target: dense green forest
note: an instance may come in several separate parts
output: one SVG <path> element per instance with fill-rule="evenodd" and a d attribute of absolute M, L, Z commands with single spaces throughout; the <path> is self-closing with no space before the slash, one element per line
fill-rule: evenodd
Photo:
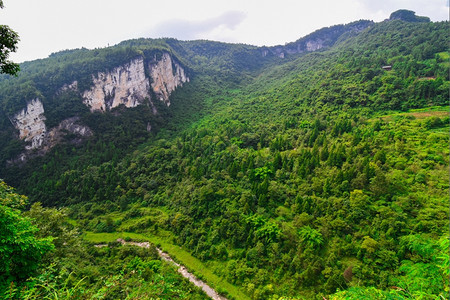
<path fill-rule="evenodd" d="M 148 249 L 119 245 L 112 237 L 120 236 L 149 241 L 166 251 L 229 299 L 449 299 L 449 110 L 449 22 L 432 23 L 425 18 L 398 21 L 399 12 L 391 20 L 379 23 L 361 22 L 369 27 L 361 31 L 323 30 L 336 33 L 330 45 L 318 51 L 293 53 L 282 58 L 275 55 L 262 56 L 259 47 L 204 41 L 153 40 L 143 39 L 127 41 L 113 47 L 94 50 L 81 49 L 55 53 L 47 59 L 25 63 L 18 78 L 0 77 L 1 129 L 0 153 L 2 166 L 0 175 L 5 181 L 0 183 L 0 250 L 6 259 L 0 267 L 0 293 L 4 298 L 49 299 L 202 299 L 206 296 L 194 288 L 173 269 L 159 259 L 154 246 Z M 120 108 L 104 113 L 90 113 L 77 95 L 55 100 L 52 96 L 59 87 L 75 80 L 89 87 L 91 73 L 117 66 L 136 56 L 148 57 L 168 50 L 191 73 L 191 81 L 171 94 L 171 107 L 159 105 L 157 116 L 147 107 Z M 22 143 L 11 138 L 13 130 L 7 116 L 38 94 L 50 108 L 49 124 L 56 124 L 67 116 L 76 115 L 96 133 L 82 144 L 61 143 L 44 156 L 38 156 L 24 164 L 6 164 L 7 160 L 21 152 Z M 156 125 L 150 133 L 145 130 L 148 119 Z M 93 244 L 108 241 L 108 247 L 96 248 Z"/>

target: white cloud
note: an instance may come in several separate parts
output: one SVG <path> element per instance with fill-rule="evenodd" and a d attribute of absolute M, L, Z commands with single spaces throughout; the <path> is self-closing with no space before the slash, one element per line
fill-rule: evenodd
<path fill-rule="evenodd" d="M 449 0 L 427 0 L 426 3 L 422 0 L 397 0 L 383 1 L 363 0 L 359 0 L 363 5 L 368 12 L 377 15 L 381 14 L 386 15 L 386 19 L 393 12 L 400 9 L 405 9 L 415 11 L 417 16 L 425 16 L 429 17 L 433 21 L 437 21 L 448 20 L 449 12 L 448 5 L 445 3 Z"/>
<path fill-rule="evenodd" d="M 175 0 L 170 1 L 150 0 L 80 0 L 76 1 L 54 0 L 4 0 L 5 9 L 0 10 L 0 22 L 6 24 L 19 33 L 21 39 L 18 52 L 11 57 L 15 60 L 22 61 L 45 57 L 59 50 L 83 47 L 92 48 L 116 44 L 123 40 L 141 37 L 152 37 L 171 36 L 181 39 L 205 39 L 261 45 L 270 45 L 283 44 L 297 39 L 325 26 L 347 23 L 361 19 L 380 21 L 389 17 L 390 13 L 398 9 L 407 9 L 416 11 L 417 15 L 428 16 L 434 21 L 448 20 L 448 0 L 362 0 L 231 0 L 222 1 L 194 0 L 187 1 Z"/>
<path fill-rule="evenodd" d="M 179 19 L 174 19 L 162 22 L 149 31 L 149 37 L 174 37 L 183 40 L 200 39 L 205 37 L 212 33 L 216 35 L 218 31 L 223 31 L 225 30 L 234 31 L 239 24 L 245 19 L 245 13 L 238 11 L 228 11 L 216 17 L 203 20 L 194 20 L 194 21 Z"/>

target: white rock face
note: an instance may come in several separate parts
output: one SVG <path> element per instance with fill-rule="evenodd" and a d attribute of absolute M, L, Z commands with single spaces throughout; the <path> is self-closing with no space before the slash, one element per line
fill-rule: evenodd
<path fill-rule="evenodd" d="M 150 79 L 146 78 L 143 58 L 134 59 L 130 63 L 116 68 L 109 72 L 99 72 L 97 76 L 93 76 L 94 85 L 90 90 L 82 92 L 83 102 L 93 111 L 106 111 L 123 104 L 127 107 L 135 107 L 143 103 L 145 98 L 151 99 L 149 91 L 151 87 L 159 100 L 163 101 L 166 105 L 170 105 L 169 97 L 175 88 L 190 80 L 185 73 L 184 69 L 177 63 L 172 60 L 170 54 L 164 53 L 159 61 L 155 56 L 153 61 L 149 63 L 148 67 Z M 77 85 L 69 85 L 66 89 L 74 88 Z"/>
<path fill-rule="evenodd" d="M 322 48 L 323 46 L 323 41 L 321 39 L 317 39 L 317 40 L 308 41 L 306 44 L 306 50 L 310 52 L 312 51 L 316 51 Z"/>
<path fill-rule="evenodd" d="M 19 130 L 19 137 L 26 142 L 31 142 L 31 145 L 26 146 L 27 150 L 35 149 L 41 146 L 46 134 L 46 129 L 44 112 L 44 108 L 42 102 L 37 98 L 27 103 L 27 106 L 13 117 L 12 122 L 14 124 L 15 128 Z"/>
<path fill-rule="evenodd" d="M 78 81 L 74 81 L 70 84 L 65 84 L 57 91 L 57 95 L 58 94 L 68 91 L 77 91 L 78 89 Z"/>
<path fill-rule="evenodd" d="M 40 135 L 40 141 L 34 144 L 34 147 L 27 147 L 25 152 L 22 153 L 15 158 L 7 161 L 8 164 L 16 164 L 25 163 L 29 158 L 44 155 L 60 142 L 62 142 L 64 137 L 69 133 L 76 135 L 70 139 L 69 143 L 76 144 L 81 143 L 85 137 L 93 136 L 92 130 L 87 126 L 78 123 L 80 117 L 72 117 L 62 121 L 59 125 L 47 131 L 42 135 Z M 33 149 L 35 151 L 29 151 Z"/>
<path fill-rule="evenodd" d="M 163 53 L 161 60 L 154 59 L 149 65 L 149 71 L 152 81 L 151 86 L 154 92 L 160 101 L 162 101 L 168 106 L 170 106 L 169 96 L 178 86 L 182 86 L 182 83 L 189 82 L 189 78 L 187 77 L 183 68 L 177 63 L 173 61 L 171 57 L 168 53 Z"/>
<path fill-rule="evenodd" d="M 125 65 L 116 68 L 109 72 L 99 72 L 96 77 L 93 75 L 94 86 L 89 90 L 84 92 L 82 95 L 85 104 L 93 111 L 106 111 L 123 104 L 127 107 L 135 107 L 143 102 L 146 97 L 150 99 L 149 90 L 149 80 L 145 77 L 144 63 L 143 58 L 138 58 Z"/>
<path fill-rule="evenodd" d="M 84 102 L 92 111 L 107 111 L 122 104 L 128 107 L 135 107 L 143 103 L 146 98 L 150 99 L 150 89 L 152 89 L 158 98 L 168 106 L 170 105 L 169 96 L 176 88 L 189 80 L 183 68 L 173 60 L 169 53 L 164 53 L 158 61 L 155 56 L 154 60 L 145 67 L 144 58 L 138 58 L 109 72 L 100 72 L 93 76 L 94 87 L 81 93 Z M 56 127 L 48 131 L 45 124 L 44 108 L 41 100 L 37 98 L 28 102 L 26 107 L 12 117 L 11 121 L 17 130 L 19 130 L 19 138 L 29 143 L 25 150 L 38 149 L 42 152 L 46 152 L 61 140 L 65 132 L 69 132 L 79 136 L 84 137 L 92 135 L 92 131 L 87 127 L 77 123 L 78 118 L 70 118 L 62 122 Z M 61 87 L 55 94 L 71 91 L 78 92 L 78 82 L 74 81 Z M 150 105 L 154 114 L 158 113 L 154 104 L 151 100 Z M 151 131 L 151 127 L 149 123 L 146 130 Z M 146 76 L 146 67 L 150 77 Z"/>
<path fill-rule="evenodd" d="M 66 132 L 74 134 L 83 137 L 92 136 L 93 134 L 92 130 L 87 126 L 76 123 L 79 121 L 79 117 L 72 117 L 62 121 L 59 125 L 53 128 L 49 131 L 47 135 L 47 139 L 51 142 L 58 139 L 62 136 L 66 135 Z M 55 144 L 57 143 L 52 143 Z"/>
<path fill-rule="evenodd" d="M 44 153 L 48 152 L 52 148 L 60 142 L 67 133 L 71 133 L 77 136 L 78 140 L 84 137 L 88 137 L 93 135 L 92 130 L 87 126 L 78 123 L 80 117 L 72 117 L 62 121 L 59 125 L 55 127 L 48 131 L 43 142 L 41 149 Z"/>

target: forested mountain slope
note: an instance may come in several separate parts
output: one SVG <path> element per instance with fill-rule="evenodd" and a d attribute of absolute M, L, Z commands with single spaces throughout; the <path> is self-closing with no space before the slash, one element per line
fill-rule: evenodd
<path fill-rule="evenodd" d="M 421 18 L 405 21 L 404 11 L 381 23 L 362 21 L 317 32 L 292 44 L 271 49 L 206 41 L 132 40 L 107 49 L 66 51 L 44 60 L 23 64 L 21 78 L 0 80 L 0 98 L 2 105 L 1 135 L 2 177 L 33 201 L 48 206 L 67 207 L 69 215 L 80 231 L 97 233 L 132 232 L 167 245 L 177 246 L 203 262 L 208 270 L 234 286 L 239 291 L 219 289 L 230 298 L 277 299 L 282 296 L 294 299 L 369 299 L 448 298 L 448 250 L 449 83 L 448 22 L 433 23 Z M 8 118 L 38 97 L 47 113 L 42 120 L 47 132 L 52 128 L 61 128 L 61 136 L 51 147 L 23 150 L 23 143 L 12 137 L 18 132 Z M 126 92 L 118 106 L 111 105 L 120 86 L 114 84 L 114 74 L 131 74 L 132 65 L 137 65 L 136 82 L 149 82 L 139 98 L 136 86 L 121 86 Z M 93 109 L 85 91 L 95 91 L 95 81 L 112 83 L 98 88 L 104 100 L 103 109 Z M 70 118 L 77 118 L 74 123 L 92 133 L 83 136 L 60 123 Z M 81 271 L 66 261 L 64 267 L 79 280 L 85 275 L 94 278 L 94 272 Z M 325 41 L 322 47 L 301 48 L 310 41 Z M 95 285 L 92 281 L 84 285 L 87 298 Z M 180 82 L 175 88 L 164 90 L 168 83 Z M 27 159 L 13 159 L 24 152 Z M 151 268 L 139 263 L 139 268 Z M 76 81 L 76 88 L 68 87 Z"/>

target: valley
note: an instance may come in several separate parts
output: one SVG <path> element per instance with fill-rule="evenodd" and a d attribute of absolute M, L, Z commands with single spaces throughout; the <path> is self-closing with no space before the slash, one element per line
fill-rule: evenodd
<path fill-rule="evenodd" d="M 398 11 L 381 23 L 364 20 L 325 28 L 283 46 L 265 47 L 200 40 L 142 39 L 127 40 L 114 46 L 90 50 L 82 48 L 55 53 L 45 59 L 22 63 L 19 77 L 0 75 L 0 241 L 0 251 L 6 259 L 0 266 L 0 299 L 208 299 L 208 295 L 193 285 L 161 257 L 161 250 L 196 277 L 226 299 L 449 299 L 449 216 L 448 197 L 450 108 L 448 101 L 449 82 L 448 22 L 431 22 L 428 18 L 415 16 L 413 12 Z M 146 243 L 143 248 L 132 243 Z"/>

